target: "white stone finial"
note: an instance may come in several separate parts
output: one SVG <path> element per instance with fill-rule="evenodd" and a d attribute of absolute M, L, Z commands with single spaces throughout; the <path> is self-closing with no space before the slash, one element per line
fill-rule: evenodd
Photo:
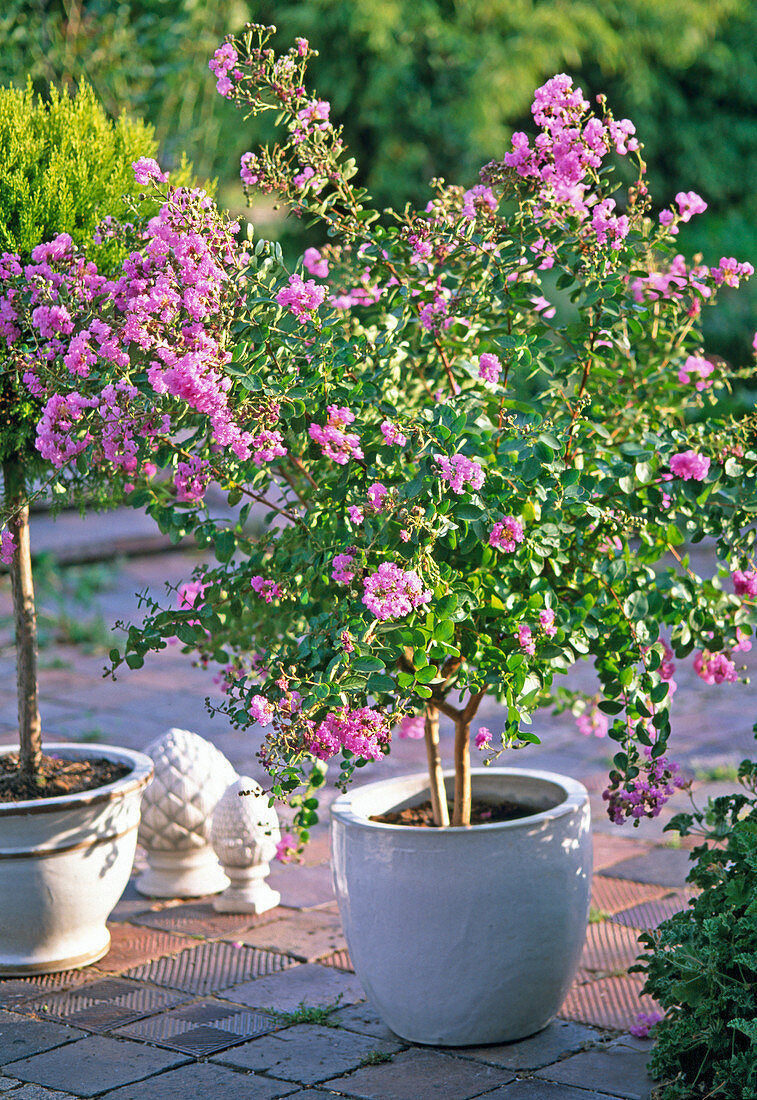
<path fill-rule="evenodd" d="M 136 889 L 144 895 L 159 897 L 195 897 L 218 892 L 226 888 L 228 882 L 209 844 L 210 818 L 218 800 L 237 774 L 225 756 L 208 741 L 193 732 L 173 728 L 152 743 L 145 751 L 154 760 L 154 777 L 143 798 L 139 840 L 146 850 L 149 868 L 136 880 Z"/>
<path fill-rule="evenodd" d="M 215 910 L 222 912 L 249 912 L 260 914 L 278 905 L 281 896 L 264 881 L 270 872 L 269 862 L 274 856 L 280 836 L 278 817 L 259 784 L 249 777 L 243 776 L 236 779 L 228 788 L 216 806 L 213 816 L 211 832 L 211 843 L 232 885 L 212 901 Z"/>

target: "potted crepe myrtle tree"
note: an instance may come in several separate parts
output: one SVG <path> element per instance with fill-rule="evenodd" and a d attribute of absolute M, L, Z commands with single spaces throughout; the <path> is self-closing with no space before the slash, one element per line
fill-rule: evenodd
<path fill-rule="evenodd" d="M 719 417 L 714 396 L 729 384 L 724 365 L 704 357 L 697 320 L 723 283 L 735 286 L 752 268 L 731 258 L 691 268 L 673 250 L 678 227 L 706 205 L 691 192 L 654 217 L 634 127 L 601 104 L 595 114 L 567 76 L 558 75 L 536 91 L 533 113 L 539 136 L 514 135 L 513 148 L 468 190 L 435 181 L 427 209 L 379 215 L 359 187 L 326 103 L 306 90 L 307 41 L 278 56 L 270 46 L 271 29 L 253 25 L 220 47 L 211 62 L 221 92 L 249 112 L 278 111 L 284 132 L 280 143 L 241 158 L 244 185 L 277 196 L 325 230 L 330 242 L 289 273 L 266 241 L 258 242 L 247 266 L 229 374 L 246 388 L 264 440 L 230 491 L 271 503 L 270 528 L 257 540 L 218 525 L 200 506 L 187 521 L 218 559 L 194 576 L 191 614 L 148 599 L 145 623 L 130 628 L 124 657 L 133 663 L 177 634 L 188 650 L 225 666 L 226 712 L 235 726 L 265 728 L 260 757 L 271 775 L 271 795 L 297 800 L 296 833 L 306 842 L 327 760 L 337 765 L 343 794 L 332 807 L 334 877 L 355 971 L 391 1029 L 410 1040 L 458 1045 L 516 1039 L 542 1028 L 557 1013 L 581 954 L 589 901 L 590 846 L 587 792 L 571 778 L 526 769 L 471 767 L 471 722 L 486 695 L 501 702 L 497 730 L 479 729 L 475 747 L 484 765 L 539 737 L 531 728 L 531 712 L 546 704 L 572 708 L 584 730 L 606 731 L 617 747 L 605 797 L 616 822 L 656 814 L 681 780 L 667 753 L 674 660 L 690 656 L 707 682 L 736 681 L 738 652 L 749 648 L 757 581 L 753 563 L 757 460 L 752 423 Z M 396 725 L 427 740 L 429 774 L 345 790 L 355 768 L 388 754 Z M 580 659 L 593 659 L 599 684 L 595 697 L 552 687 Z M 693 573 L 683 544 L 711 539 L 716 576 L 704 580 Z M 440 756 L 439 714 L 454 721 L 454 768 L 445 773 Z M 637 165 L 636 181 L 616 198 L 610 169 L 617 156 Z M 299 843 L 292 835 L 281 844 L 285 859 Z"/>
<path fill-rule="evenodd" d="M 145 197 L 145 185 L 163 178 L 151 156 L 156 148 L 150 128 L 124 118 L 111 123 L 87 87 L 72 98 L 51 90 L 49 101 L 36 100 L 31 91 L 0 90 L 0 143 L 4 172 L 0 209 L 0 398 L 3 410 L 0 444 L 4 492 L 0 509 L 0 556 L 10 572 L 14 608 L 19 720 L 19 749 L 0 751 L 0 974 L 35 974 L 85 965 L 107 953 L 110 938 L 105 921 L 126 885 L 134 858 L 141 796 L 153 769 L 145 755 L 104 745 L 43 744 L 37 680 L 37 642 L 29 524 L 29 502 L 49 494 L 54 505 L 109 506 L 128 496 L 136 476 L 146 479 L 169 466 L 171 474 L 162 490 L 168 502 L 187 489 L 181 470 L 196 470 L 205 441 L 182 467 L 176 450 L 160 442 L 174 430 L 201 432 L 209 420 L 197 394 L 139 376 L 145 396 L 128 379 L 145 366 L 134 347 L 160 354 L 160 347 L 170 346 L 175 357 L 192 352 L 194 370 L 223 371 L 223 339 L 230 270 L 238 266 L 226 244 L 231 231 L 216 219 L 206 193 L 176 186 L 170 204 L 158 188 Z M 227 395 L 218 397 L 215 413 L 233 423 Z M 180 167 L 177 183 L 190 179 L 188 166 Z"/>

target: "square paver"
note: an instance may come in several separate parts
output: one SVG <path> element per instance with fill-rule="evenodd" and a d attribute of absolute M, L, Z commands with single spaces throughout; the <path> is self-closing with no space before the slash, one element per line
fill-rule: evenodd
<path fill-rule="evenodd" d="M 329 1018 L 338 1026 L 358 1033 L 392 1041 L 396 1041 L 397 1037 L 380 1018 L 369 1002 L 362 1002 L 338 1010 Z"/>
<path fill-rule="evenodd" d="M 294 1026 L 276 1034 L 265 1036 L 215 1056 L 213 1060 L 244 1069 L 265 1072 L 272 1077 L 308 1085 L 322 1082 L 328 1078 L 355 1070 L 365 1058 L 375 1052 L 392 1054 L 401 1050 L 399 1045 L 335 1028 L 304 1024 Z M 407 1096 L 414 1095 L 411 1089 Z"/>
<path fill-rule="evenodd" d="M 10 1100 L 71 1100 L 70 1094 L 48 1089 L 43 1086 L 35 1084 L 23 1084 L 13 1079 L 13 1085 L 18 1086 L 11 1092 L 6 1093 Z M 0 1079 L 0 1093 L 4 1092 L 3 1079 Z"/>
<path fill-rule="evenodd" d="M 271 887 L 281 893 L 281 907 L 307 910 L 333 904 L 335 897 L 330 864 L 324 863 L 315 865 L 289 865 L 279 864 L 273 867 L 267 880 Z"/>
<path fill-rule="evenodd" d="M 177 955 L 160 958 L 126 971 L 124 976 L 202 996 L 223 990 L 246 981 L 270 975 L 293 965 L 293 960 L 277 953 L 227 942 L 210 942 L 200 944 Z"/>
<path fill-rule="evenodd" d="M 90 1097 L 107 1090 L 134 1082 L 187 1061 L 186 1057 L 163 1050 L 159 1050 L 142 1044 L 99 1036 L 91 1036 L 59 1048 L 13 1063 L 13 1075 L 21 1080 L 64 1090 L 80 1097 Z"/>
<path fill-rule="evenodd" d="M 579 1086 L 587 1082 L 602 1081 L 602 1088 L 625 1100 L 647 1100 L 653 1083 L 647 1072 L 648 1054 L 626 1050 L 619 1048 L 611 1051 L 591 1051 L 578 1054 L 538 1071 L 537 1076 L 563 1084 Z"/>
<path fill-rule="evenodd" d="M 24 1011 L 32 1010 L 39 1015 L 60 1019 L 91 1031 L 106 1031 L 131 1022 L 158 1010 L 173 1006 L 186 998 L 176 991 L 157 988 L 120 978 L 109 978 L 66 991 L 50 993 L 45 997 L 23 1005 Z"/>
<path fill-rule="evenodd" d="M 313 962 L 346 950 L 339 914 L 332 908 L 305 912 L 287 911 L 290 915 L 249 930 L 236 938 L 237 942 L 260 948 L 267 948 L 293 957 L 304 962 Z"/>
<path fill-rule="evenodd" d="M 314 963 L 293 966 L 279 974 L 254 980 L 224 991 L 224 998 L 255 1008 L 277 1012 L 292 1012 L 302 1005 L 322 1007 L 336 1004 L 345 1005 L 365 1000 L 365 993 L 354 974 Z"/>
<path fill-rule="evenodd" d="M 455 1051 L 447 1049 L 448 1053 L 515 1071 L 532 1070 L 545 1066 L 581 1049 L 585 1045 L 602 1040 L 602 1033 L 570 1021 L 556 1020 L 535 1035 L 515 1042 L 479 1047 L 466 1047 Z"/>
<path fill-rule="evenodd" d="M 637 858 L 620 862 L 603 871 L 606 876 L 642 883 L 671 887 L 683 887 L 686 883 L 686 878 L 692 866 L 689 850 L 656 847 L 652 849 L 641 859 Z"/>
<path fill-rule="evenodd" d="M 257 921 L 253 914 L 216 913 L 210 902 L 204 903 L 197 902 L 168 907 L 157 910 L 149 909 L 145 910 L 143 898 L 143 911 L 129 917 L 132 923 L 178 934 L 198 935 L 210 939 L 248 930 Z"/>
<path fill-rule="evenodd" d="M 276 1029 L 279 1025 L 274 1017 L 246 1009 L 236 1004 L 213 1000 L 186 1005 L 172 1011 L 152 1016 L 118 1030 L 117 1035 L 143 1041 L 196 1056 L 208 1055 Z"/>
<path fill-rule="evenodd" d="M 84 1032 L 64 1025 L 29 1019 L 17 1014 L 0 1011 L 0 1064 L 6 1065 L 15 1060 L 28 1057 L 84 1037 Z"/>
<path fill-rule="evenodd" d="M 187 1100 L 191 1097 L 203 1096 L 210 1100 L 276 1100 L 296 1094 L 301 1096 L 301 1090 L 292 1083 L 250 1076 L 214 1063 L 199 1063 L 181 1067 L 105 1094 L 102 1100 Z"/>
<path fill-rule="evenodd" d="M 683 890 L 679 890 L 670 893 L 658 899 L 654 899 L 615 914 L 610 918 L 613 922 L 644 930 L 651 930 L 676 913 L 687 909 L 692 894 Z"/>
<path fill-rule="evenodd" d="M 511 1084 L 488 1093 L 480 1100 L 620 1100 L 620 1098 L 611 1095 L 581 1088 L 576 1088 L 533 1078 L 534 1079 L 516 1081 Z"/>
<path fill-rule="evenodd" d="M 432 1050 L 414 1049 L 398 1054 L 392 1061 L 364 1067 L 349 1075 L 330 1079 L 325 1082 L 326 1087 L 368 1100 L 406 1100 L 411 1097 L 415 1100 L 446 1100 L 453 1097 L 457 1100 L 469 1100 L 513 1080 L 514 1075 L 502 1068 L 457 1058 Z"/>

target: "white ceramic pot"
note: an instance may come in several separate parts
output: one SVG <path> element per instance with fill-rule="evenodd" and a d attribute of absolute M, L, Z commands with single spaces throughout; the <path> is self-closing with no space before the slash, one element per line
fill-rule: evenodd
<path fill-rule="evenodd" d="M 370 821 L 369 817 L 429 799 L 428 776 L 420 775 L 377 782 L 339 796 L 332 805 L 332 866 L 343 927 L 356 974 L 385 1023 L 399 1036 L 415 1043 L 458 1046 L 514 1041 L 539 1031 L 555 1017 L 575 976 L 585 938 L 590 899 L 592 856 L 588 794 L 582 784 L 558 774 L 531 770 L 486 768 L 472 770 L 473 797 L 493 801 L 509 798 L 534 810 L 528 817 L 500 823 L 441 829 L 388 825 Z M 446 774 L 449 794 L 455 780 Z"/>
<path fill-rule="evenodd" d="M 141 753 L 99 744 L 87 746 L 68 744 L 45 744 L 45 752 L 68 758 L 104 758 L 130 766 L 129 774 L 113 783 L 81 793 L 13 803 L 0 803 L 0 976 L 41 974 L 82 967 L 105 956 L 111 943 L 106 921 L 126 887 L 134 860 L 142 794 L 152 775 L 152 761 Z"/>

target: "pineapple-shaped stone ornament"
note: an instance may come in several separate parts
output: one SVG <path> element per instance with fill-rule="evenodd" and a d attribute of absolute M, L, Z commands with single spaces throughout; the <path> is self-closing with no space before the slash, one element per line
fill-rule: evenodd
<path fill-rule="evenodd" d="M 232 885 L 212 901 L 215 910 L 223 912 L 247 912 L 259 914 L 277 906 L 280 901 L 280 894 L 269 886 L 265 880 L 270 871 L 269 861 L 274 857 L 280 837 L 278 816 L 259 784 L 249 777 L 243 775 L 231 783 L 214 810 L 211 831 L 211 843 Z"/>
<path fill-rule="evenodd" d="M 143 798 L 139 840 L 146 851 L 148 867 L 136 880 L 136 889 L 145 896 L 181 898 L 196 897 L 221 892 L 230 884 L 209 843 L 211 816 L 216 804 L 236 775 L 235 769 L 223 754 L 211 743 L 193 732 L 172 728 L 144 750 L 154 760 L 154 777 Z"/>

